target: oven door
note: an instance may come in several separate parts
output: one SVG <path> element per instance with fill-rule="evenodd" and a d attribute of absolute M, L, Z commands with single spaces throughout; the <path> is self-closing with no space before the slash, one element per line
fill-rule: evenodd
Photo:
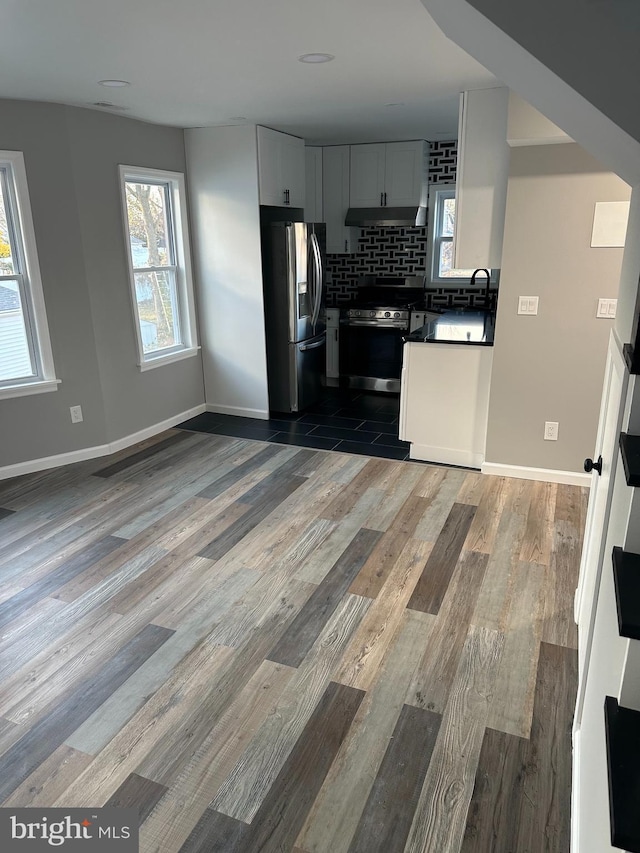
<path fill-rule="evenodd" d="M 402 362 L 403 337 L 406 333 L 406 329 L 395 328 L 376 325 L 358 325 L 342 324 L 340 328 L 340 376 L 348 378 L 348 387 L 399 393 Z"/>

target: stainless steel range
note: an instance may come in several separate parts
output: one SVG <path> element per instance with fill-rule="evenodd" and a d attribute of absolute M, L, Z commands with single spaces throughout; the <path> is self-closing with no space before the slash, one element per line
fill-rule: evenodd
<path fill-rule="evenodd" d="M 424 277 L 392 278 L 369 277 L 359 280 L 357 298 L 343 309 L 341 317 L 340 350 L 340 372 L 350 387 L 399 393 L 402 362 L 402 333 L 409 329 L 411 308 L 424 305 Z"/>

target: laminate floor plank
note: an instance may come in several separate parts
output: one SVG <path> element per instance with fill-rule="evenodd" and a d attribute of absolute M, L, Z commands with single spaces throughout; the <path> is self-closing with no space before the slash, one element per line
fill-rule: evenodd
<path fill-rule="evenodd" d="M 577 625 L 574 620 L 574 598 L 578 582 L 581 554 L 581 541 L 575 532 L 575 514 L 574 519 L 567 521 L 557 520 L 554 525 L 554 541 L 547 576 L 542 639 L 545 642 L 577 649 L 578 645 Z"/>
<path fill-rule="evenodd" d="M 143 824 L 151 812 L 167 791 L 165 787 L 142 777 L 133 772 L 105 803 L 105 807 L 124 808 L 138 808 L 139 825 Z"/>
<path fill-rule="evenodd" d="M 458 853 L 463 840 L 467 813 L 472 796 L 476 770 L 481 750 L 489 704 L 503 640 L 503 634 L 482 628 L 471 628 L 442 721 L 436 743 L 415 812 L 405 849 L 407 853 L 422 853 L 426 850 L 442 853 Z"/>
<path fill-rule="evenodd" d="M 588 489 L 478 474 L 473 471 L 402 461 L 192 430 L 169 430 L 114 455 L 0 482 L 0 800 L 10 807 L 135 807 L 141 811 L 140 853 L 262 853 L 485 853 L 567 853 L 571 762 L 570 732 L 577 677 L 572 602 L 587 507 Z M 338 416 L 391 419 L 387 397 L 363 394 L 364 409 L 348 408 Z M 338 390 L 313 418 L 333 417 L 346 403 Z"/>
<path fill-rule="evenodd" d="M 534 562 L 548 567 L 552 548 L 554 513 L 557 487 L 554 483 L 534 482 L 532 488 L 533 492 L 520 554 L 520 561 L 532 563 Z"/>
<path fill-rule="evenodd" d="M 72 782 L 77 776 L 85 770 L 93 759 L 93 756 L 75 750 L 63 744 L 53 751 L 13 792 L 2 804 L 5 807 L 27 808 L 48 807 Z"/>
<path fill-rule="evenodd" d="M 82 722 L 125 680 L 139 667 L 141 663 L 168 639 L 170 632 L 154 626 L 148 626 L 114 656 L 108 664 L 102 668 L 99 679 L 94 679 L 88 686 L 84 685 L 55 708 L 28 731 L 0 759 L 0 800 L 5 799 L 45 759 L 53 752 L 78 725 Z"/>
<path fill-rule="evenodd" d="M 249 680 L 200 746 L 193 754 L 163 799 L 161 807 L 154 810 L 141 833 L 141 846 L 148 853 L 173 853 L 181 849 L 197 823 L 205 813 L 210 802 L 256 732 L 267 718 L 275 712 L 281 694 L 295 672 L 295 670 L 266 660 Z"/>
<path fill-rule="evenodd" d="M 275 713 L 266 720 L 225 781 L 211 804 L 214 809 L 247 822 L 252 822 L 275 779 L 292 750 L 331 679 L 331 675 L 353 632 L 368 609 L 370 601 L 357 596 L 347 596 L 344 604 L 335 612 L 304 661 L 282 694 Z"/>
<path fill-rule="evenodd" d="M 300 580 L 320 584 L 354 538 L 360 529 L 365 527 L 365 523 L 370 514 L 384 499 L 384 492 L 376 489 L 367 489 L 360 498 L 340 521 L 332 521 L 328 519 L 318 519 L 326 521 L 334 526 L 325 540 L 297 566 L 296 575 Z"/>
<path fill-rule="evenodd" d="M 440 716 L 429 711 L 405 705 L 402 710 L 352 842 L 348 853 L 369 853 L 373 850 L 403 851 L 410 830 L 421 790 L 432 755 L 441 722 Z"/>
<path fill-rule="evenodd" d="M 268 659 L 290 666 L 297 667 L 305 657 L 351 585 L 353 579 L 367 560 L 381 536 L 380 532 L 361 529 L 336 562 L 320 585 L 314 591 L 305 605 L 280 640 L 268 654 Z"/>
<path fill-rule="evenodd" d="M 291 849 L 336 754 L 347 733 L 364 695 L 361 691 L 331 682 L 327 687 L 288 758 L 263 801 L 242 841 L 243 849 L 264 853 L 273 853 L 277 851 Z"/>
<path fill-rule="evenodd" d="M 429 625 L 435 618 L 430 614 L 404 610 L 402 624 L 379 667 L 376 680 L 367 691 L 354 719 L 352 726 L 335 759 L 297 840 L 299 847 L 310 853 L 329 850 L 333 853 L 347 853 L 403 706 L 403 698 L 411 678 L 412 669 L 428 645 Z"/>
<path fill-rule="evenodd" d="M 508 616 L 503 649 L 487 721 L 488 727 L 527 739 L 530 735 L 540 642 L 542 632 L 543 596 L 546 567 L 520 562 L 514 574 L 510 611 Z"/>
<path fill-rule="evenodd" d="M 429 637 L 423 654 L 416 667 L 407 694 L 406 703 L 441 713 L 445 710 L 468 636 L 472 626 L 472 619 L 479 590 L 486 572 L 487 555 L 477 552 L 465 551 L 459 561 L 439 614 L 429 626 Z"/>
<path fill-rule="evenodd" d="M 522 781 L 525 774 L 529 757 L 529 744 L 528 740 L 487 728 L 483 740 L 472 799 L 469 807 L 461 853 L 478 853 L 485 850 L 494 853 L 523 853 L 530 848 L 518 847 L 518 816 L 523 798 Z"/>
<path fill-rule="evenodd" d="M 396 517 L 387 530 L 382 536 L 358 574 L 354 579 L 349 589 L 352 594 L 362 595 L 375 599 L 379 594 L 407 542 L 412 536 L 428 504 L 426 499 L 412 494 L 405 502 L 398 512 Z"/>
<path fill-rule="evenodd" d="M 528 759 L 522 785 L 522 797 L 518 819 L 517 849 L 529 850 L 533 853 L 563 853 L 570 848 L 571 728 L 577 688 L 577 654 L 575 650 L 546 643 L 541 643 Z"/>
<path fill-rule="evenodd" d="M 377 678 L 380 664 L 401 625 L 407 602 L 430 554 L 432 545 L 418 540 L 409 540 L 401 552 L 378 596 L 373 602 L 346 649 L 334 680 L 359 689 L 368 690 Z"/>
<path fill-rule="evenodd" d="M 438 613 L 446 593 L 458 559 L 476 511 L 475 507 L 465 504 L 454 504 L 440 533 L 409 602 L 408 607 L 425 612 Z"/>

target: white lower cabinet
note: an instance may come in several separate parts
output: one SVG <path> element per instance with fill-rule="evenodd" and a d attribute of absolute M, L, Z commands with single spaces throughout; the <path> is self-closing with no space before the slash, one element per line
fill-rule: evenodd
<path fill-rule="evenodd" d="M 328 380 L 339 380 L 339 321 L 340 309 L 334 308 L 328 308 L 326 311 L 326 335 L 327 339 L 326 356 L 326 376 L 329 384 L 337 384 Z"/>
<path fill-rule="evenodd" d="M 427 343 L 405 343 L 401 381 L 400 416 L 399 438 L 411 443 L 410 458 L 420 460 L 478 468 L 484 463 L 493 348 L 485 346 Z"/>

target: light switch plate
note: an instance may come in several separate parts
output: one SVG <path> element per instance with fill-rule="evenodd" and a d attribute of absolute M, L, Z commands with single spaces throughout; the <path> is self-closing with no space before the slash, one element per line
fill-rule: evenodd
<path fill-rule="evenodd" d="M 539 297 L 535 296 L 520 296 L 518 303 L 518 315 L 537 315 L 538 309 Z"/>
<path fill-rule="evenodd" d="M 596 316 L 598 318 L 613 319 L 616 317 L 617 303 L 617 299 L 599 298 Z"/>

